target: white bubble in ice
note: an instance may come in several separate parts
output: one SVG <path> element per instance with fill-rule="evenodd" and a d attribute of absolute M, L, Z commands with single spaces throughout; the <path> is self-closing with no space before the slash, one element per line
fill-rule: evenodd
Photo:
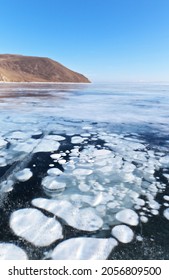
<path fill-rule="evenodd" d="M 73 136 L 71 140 L 71 143 L 74 144 L 78 144 L 83 142 L 84 140 L 85 139 L 79 136 Z"/>
<path fill-rule="evenodd" d="M 168 195 L 164 195 L 163 198 L 167 201 L 169 201 L 169 196 Z"/>
<path fill-rule="evenodd" d="M 53 159 L 58 159 L 62 156 L 60 154 L 54 153 L 55 154 L 51 154 L 50 157 Z"/>
<path fill-rule="evenodd" d="M 15 176 L 18 181 L 23 182 L 24 182 L 30 179 L 33 175 L 33 174 L 29 168 L 25 168 L 25 169 L 19 171 L 15 173 Z"/>
<path fill-rule="evenodd" d="M 55 260 L 106 260 L 113 249 L 119 243 L 113 238 L 107 238 L 109 239 L 104 238 L 80 237 L 76 238 L 72 238 L 62 242 L 58 245 L 56 246 L 51 255 L 51 258 Z"/>
<path fill-rule="evenodd" d="M 6 146 L 7 145 L 7 141 L 6 141 L 2 138 L 0 136 L 0 147 Z"/>
<path fill-rule="evenodd" d="M 0 260 L 27 260 L 28 258 L 24 250 L 17 246 L 11 243 L 0 243 Z"/>
<path fill-rule="evenodd" d="M 93 171 L 89 169 L 85 168 L 84 169 L 80 168 L 75 168 L 77 169 L 73 170 L 73 174 L 77 176 L 87 176 L 93 173 Z"/>
<path fill-rule="evenodd" d="M 143 237 L 139 235 L 135 237 L 137 238 L 136 239 L 141 242 L 142 240 L 143 242 Z"/>
<path fill-rule="evenodd" d="M 44 177 L 42 181 L 42 185 L 45 189 L 50 190 L 61 190 L 65 189 L 66 185 L 66 183 L 64 182 L 62 182 L 56 179 L 58 178 L 53 176 L 52 174 L 52 177 L 50 173 L 50 176 L 48 176 Z"/>
<path fill-rule="evenodd" d="M 48 168 L 47 174 L 51 176 L 57 176 L 62 174 L 63 173 L 60 169 L 56 168 L 50 168 L 49 170 Z"/>
<path fill-rule="evenodd" d="M 49 199 L 37 198 L 32 201 L 33 205 L 39 208 L 44 209 L 63 219 L 69 225 L 77 229 L 87 231 L 95 231 L 101 228 L 103 224 L 103 220 L 98 216 L 96 210 L 93 208 L 88 208 L 90 207 L 80 209 L 68 201 L 64 200 L 58 201 L 60 200 Z"/>
<path fill-rule="evenodd" d="M 141 222 L 146 223 L 148 222 L 148 218 L 145 216 L 141 216 L 140 218 Z"/>
<path fill-rule="evenodd" d="M 165 218 L 169 220 L 169 208 L 168 208 L 164 210 L 163 214 Z"/>
<path fill-rule="evenodd" d="M 11 214 L 10 221 L 10 226 L 16 235 L 23 238 L 36 246 L 43 247 L 43 246 L 47 246 L 51 244 L 55 241 L 63 238 L 61 224 L 54 218 L 49 218 L 47 217 L 43 214 L 39 210 L 31 208 L 24 208 L 26 209 L 22 209 L 15 211 Z"/>
<path fill-rule="evenodd" d="M 126 224 L 128 224 L 134 226 L 138 225 L 139 221 L 138 216 L 136 212 L 130 209 L 125 209 L 120 211 L 115 215 L 117 216 L 115 216 L 117 220 L 122 222 Z"/>
<path fill-rule="evenodd" d="M 125 225 L 119 225 L 115 226 L 112 230 L 112 235 L 118 239 L 119 241 L 123 243 L 127 243 L 131 242 L 134 236 L 134 234 L 132 230 L 127 226 Z"/>
<path fill-rule="evenodd" d="M 58 150 L 58 149 L 60 145 L 60 143 L 56 141 L 48 139 L 42 139 L 42 140 L 39 144 L 33 151 L 34 153 L 43 152 L 50 152 Z"/>

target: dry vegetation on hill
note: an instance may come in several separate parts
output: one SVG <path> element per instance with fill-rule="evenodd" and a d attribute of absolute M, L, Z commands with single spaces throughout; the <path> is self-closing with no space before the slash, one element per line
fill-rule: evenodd
<path fill-rule="evenodd" d="M 16 55 L 10 55 L 6 54 L 4 55 L 0 55 L 0 81 L 3 82 L 65 82 L 86 83 L 91 82 L 84 76 L 69 69 L 57 62 L 51 59 L 47 58 Z"/>

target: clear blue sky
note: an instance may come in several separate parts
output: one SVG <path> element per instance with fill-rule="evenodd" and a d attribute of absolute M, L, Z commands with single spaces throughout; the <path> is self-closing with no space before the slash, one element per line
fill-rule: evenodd
<path fill-rule="evenodd" d="M 58 61 L 66 66 L 87 76 L 93 81 L 169 81 L 169 0 L 0 0 L 0 53 L 10 53 L 50 57 Z"/>

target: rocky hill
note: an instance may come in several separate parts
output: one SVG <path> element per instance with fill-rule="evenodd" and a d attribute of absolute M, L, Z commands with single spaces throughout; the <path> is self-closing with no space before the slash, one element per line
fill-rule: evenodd
<path fill-rule="evenodd" d="M 0 81 L 3 82 L 62 82 L 85 83 L 91 82 L 84 76 L 69 69 L 57 62 L 51 59 L 43 57 L 36 57 L 17 55 L 5 54 L 0 56 Z"/>

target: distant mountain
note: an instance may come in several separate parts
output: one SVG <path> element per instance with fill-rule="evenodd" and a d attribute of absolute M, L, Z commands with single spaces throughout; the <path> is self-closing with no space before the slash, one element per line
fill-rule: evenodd
<path fill-rule="evenodd" d="M 3 82 L 62 82 L 85 83 L 90 83 L 90 81 L 84 76 L 69 69 L 57 62 L 51 59 L 42 57 L 37 57 L 17 55 L 7 54 L 2 54 L 0 57 L 0 81 Z"/>

